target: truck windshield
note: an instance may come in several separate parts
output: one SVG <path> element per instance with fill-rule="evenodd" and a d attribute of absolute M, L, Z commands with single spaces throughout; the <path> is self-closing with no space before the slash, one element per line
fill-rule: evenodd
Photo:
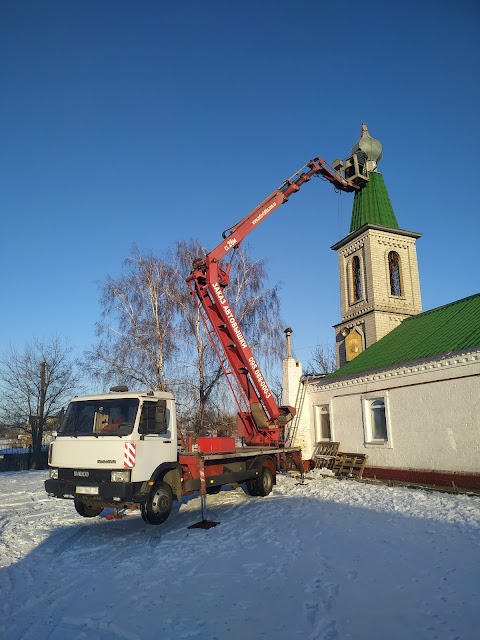
<path fill-rule="evenodd" d="M 120 398 L 118 399 L 104 399 L 79 401 L 70 403 L 61 426 L 58 431 L 59 435 L 81 436 L 86 435 L 112 436 L 129 435 L 132 431 L 139 404 L 139 400 L 135 398 Z"/>

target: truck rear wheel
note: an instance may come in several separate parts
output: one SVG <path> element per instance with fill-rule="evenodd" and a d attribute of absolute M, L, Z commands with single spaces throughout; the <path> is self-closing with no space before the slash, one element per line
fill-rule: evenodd
<path fill-rule="evenodd" d="M 173 502 L 173 496 L 171 488 L 167 483 L 161 482 L 157 482 L 153 487 L 147 500 L 145 503 L 141 503 L 140 507 L 143 520 L 148 523 L 154 525 L 162 524 L 168 517 L 171 511 Z"/>
<path fill-rule="evenodd" d="M 274 482 L 274 478 L 272 473 L 270 469 L 265 466 L 262 470 L 261 476 L 259 480 L 259 485 L 258 496 L 266 496 L 270 494 L 273 488 Z"/>
<path fill-rule="evenodd" d="M 74 502 L 75 508 L 78 514 L 83 517 L 95 517 L 99 515 L 102 511 L 104 507 L 93 504 L 87 504 L 83 502 L 79 499 L 75 497 Z"/>
<path fill-rule="evenodd" d="M 256 477 L 255 479 L 247 480 L 246 483 L 247 489 L 250 496 L 259 496 L 257 486 L 259 480 Z"/>
<path fill-rule="evenodd" d="M 267 466 L 263 466 L 260 473 L 260 477 L 247 481 L 247 487 L 248 491 L 251 496 L 260 496 L 264 497 L 270 494 L 273 488 L 274 483 L 274 479 L 273 475 L 271 471 Z"/>

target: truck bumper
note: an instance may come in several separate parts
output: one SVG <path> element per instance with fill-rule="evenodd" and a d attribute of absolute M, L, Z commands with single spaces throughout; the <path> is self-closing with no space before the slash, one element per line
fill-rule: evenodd
<path fill-rule="evenodd" d="M 108 483 L 104 482 L 100 483 L 73 482 L 62 480 L 49 479 L 44 482 L 45 490 L 49 495 L 60 498 L 80 498 L 83 496 L 88 497 L 89 501 L 122 502 L 140 503 L 146 501 L 148 494 L 148 490 L 144 483 Z M 92 489 L 95 492 L 98 487 L 98 493 L 91 493 Z"/>

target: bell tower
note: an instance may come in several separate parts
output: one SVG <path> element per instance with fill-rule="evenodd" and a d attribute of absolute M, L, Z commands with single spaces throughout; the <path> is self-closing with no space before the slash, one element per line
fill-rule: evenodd
<path fill-rule="evenodd" d="M 345 162 L 337 161 L 337 170 L 342 169 L 346 177 L 354 178 L 360 189 L 355 194 L 349 235 L 330 248 L 337 251 L 340 277 L 341 322 L 334 326 L 336 337 L 337 367 L 339 367 L 391 331 L 407 317 L 418 314 L 422 311 L 418 267 L 415 242 L 422 234 L 400 229 L 395 216 L 383 178 L 377 167 L 382 157 L 382 146 L 379 141 L 371 137 L 364 122 L 359 141 L 353 146 L 350 157 Z"/>

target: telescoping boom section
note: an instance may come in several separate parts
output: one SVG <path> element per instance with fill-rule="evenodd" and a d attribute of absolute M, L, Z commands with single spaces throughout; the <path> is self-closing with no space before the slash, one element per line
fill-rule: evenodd
<path fill-rule="evenodd" d="M 287 406 L 278 406 L 227 300 L 224 289 L 228 286 L 231 266 L 231 261 L 223 267 L 220 262 L 231 250 L 239 246 L 246 236 L 283 204 L 308 181 L 313 177 L 323 177 L 337 189 L 350 192 L 360 188 L 329 167 L 322 158 L 317 157 L 303 167 L 235 225 L 224 232 L 221 243 L 203 258 L 195 261 L 187 282 L 193 295 L 197 298 L 203 320 L 238 406 L 238 434 L 247 446 L 269 445 L 274 446 L 282 445 L 284 426 L 295 416 L 295 408 Z"/>

